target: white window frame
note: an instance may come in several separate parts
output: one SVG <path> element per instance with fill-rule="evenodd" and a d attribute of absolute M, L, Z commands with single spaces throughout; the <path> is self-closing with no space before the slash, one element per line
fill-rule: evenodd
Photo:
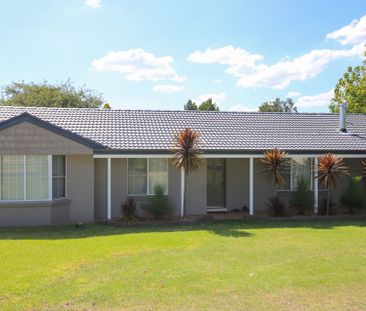
<path fill-rule="evenodd" d="M 65 155 L 65 168 L 65 197 L 52 199 L 52 183 L 53 179 L 52 172 L 52 156 L 54 155 L 47 155 L 48 165 L 48 198 L 46 199 L 32 199 L 28 200 L 26 197 L 27 185 L 26 179 L 27 175 L 26 170 L 26 165 L 27 155 L 22 155 L 23 157 L 23 178 L 24 188 L 23 199 L 19 200 L 2 200 L 2 180 L 1 176 L 2 170 L 2 156 L 4 155 L 0 155 L 0 202 L 8 203 L 15 202 L 13 203 L 20 202 L 34 202 L 43 201 L 45 202 L 59 199 L 63 199 L 67 198 L 67 156 Z"/>
<path fill-rule="evenodd" d="M 292 157 L 290 160 L 289 172 L 290 176 L 290 184 L 288 189 L 278 189 L 275 191 L 280 192 L 298 191 L 297 190 L 296 188 L 293 188 L 293 182 L 292 184 L 293 179 L 292 175 L 293 165 Z M 312 169 L 311 168 L 310 175 L 310 191 L 314 191 L 313 186 L 314 182 L 313 181 L 314 177 L 314 173 Z M 310 167 L 313 167 L 313 158 L 305 157 L 302 158 L 310 159 L 311 164 Z"/>
<path fill-rule="evenodd" d="M 146 193 L 142 194 L 131 194 L 128 192 L 129 174 L 129 159 L 135 159 L 137 158 L 127 158 L 127 195 L 131 197 L 140 197 L 156 195 L 153 193 L 149 193 L 149 178 L 150 158 L 139 158 L 138 159 L 144 159 L 147 161 L 146 170 L 147 168 L 146 177 Z M 165 196 L 169 194 L 169 166 L 168 159 L 166 158 L 157 158 L 160 159 L 165 160 L 167 163 L 167 180 L 165 192 Z M 152 159 L 157 159 L 155 158 L 151 158 Z"/>
<path fill-rule="evenodd" d="M 51 177 L 49 180 L 49 184 L 51 184 L 51 190 L 49 194 L 49 199 L 52 200 L 59 200 L 66 199 L 67 197 L 67 156 L 65 155 L 57 155 L 59 154 L 48 156 L 51 157 L 51 162 L 49 163 L 50 167 L 49 173 L 51 170 Z M 54 156 L 64 156 L 65 158 L 65 175 L 57 176 L 57 178 L 63 177 L 65 180 L 65 186 L 64 184 L 65 190 L 65 197 L 53 198 L 53 177 L 54 179 L 52 168 L 53 167 L 52 158 Z"/>

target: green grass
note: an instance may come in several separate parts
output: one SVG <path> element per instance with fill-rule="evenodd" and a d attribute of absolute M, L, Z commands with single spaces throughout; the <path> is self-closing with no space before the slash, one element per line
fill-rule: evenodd
<path fill-rule="evenodd" d="M 366 310 L 366 227 L 363 221 L 291 221 L 249 222 L 212 222 L 201 225 L 166 227 L 123 228 L 89 225 L 82 229 L 69 226 L 34 228 L 0 229 L 0 310 L 103 310 L 107 309 L 150 310 L 269 310 Z"/>

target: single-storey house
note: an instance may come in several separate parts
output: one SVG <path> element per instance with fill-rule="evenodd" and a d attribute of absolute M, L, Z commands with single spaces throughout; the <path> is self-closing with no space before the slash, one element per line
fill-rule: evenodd
<path fill-rule="evenodd" d="M 285 184 L 279 191 L 289 193 L 296 189 L 297 178 L 300 174 L 309 180 L 314 197 L 314 212 L 318 210 L 319 198 L 324 191 L 313 176 L 312 167 L 316 167 L 319 156 L 329 152 L 342 156 L 354 175 L 359 175 L 361 168 L 360 160 L 366 158 L 366 114 L 348 114 L 346 119 L 337 114 L 323 113 L 268 113 L 124 110 L 17 107 L 0 107 L 0 226 L 27 225 L 43 225 L 76 222 L 91 222 L 100 218 L 109 219 L 120 216 L 120 204 L 128 198 L 134 198 L 139 204 L 153 193 L 155 183 L 166 185 L 166 192 L 176 208 L 176 214 L 180 215 L 185 205 L 185 215 L 203 215 L 211 211 L 230 211 L 247 207 L 251 215 L 267 210 L 266 201 L 272 193 L 272 185 L 262 178 L 259 161 L 264 151 L 274 148 L 285 150 L 293 160 Z M 174 133 L 185 128 L 190 128 L 199 132 L 201 137 L 200 144 L 203 151 L 203 160 L 199 169 L 186 175 L 171 164 Z M 182 192 L 185 177 L 187 195 L 185 204 Z M 335 192 L 337 196 L 347 183 L 343 181 Z"/>

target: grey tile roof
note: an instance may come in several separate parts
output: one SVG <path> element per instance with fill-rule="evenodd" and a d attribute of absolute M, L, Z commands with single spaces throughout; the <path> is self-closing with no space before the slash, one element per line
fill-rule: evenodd
<path fill-rule="evenodd" d="M 366 152 L 366 114 L 347 114 L 347 134 L 339 133 L 339 118 L 338 114 L 318 113 L 267 113 L 221 112 L 171 111 L 113 110 L 62 108 L 48 108 L 0 107 L 0 122 L 26 112 L 43 120 L 114 150 L 139 150 L 143 151 L 154 150 L 171 150 L 173 133 L 186 127 L 194 129 L 201 133 L 201 143 L 202 149 L 212 152 L 257 152 L 270 149 L 275 147 L 290 151 L 321 152 L 329 151 L 356 152 L 361 153 Z"/>

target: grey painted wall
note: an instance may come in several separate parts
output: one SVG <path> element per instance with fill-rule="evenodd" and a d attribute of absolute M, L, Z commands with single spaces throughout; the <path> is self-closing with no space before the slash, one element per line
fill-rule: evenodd
<path fill-rule="evenodd" d="M 249 207 L 249 159 L 226 159 L 226 206 L 229 212 L 234 209 L 239 209 L 241 210 L 244 206 Z"/>

